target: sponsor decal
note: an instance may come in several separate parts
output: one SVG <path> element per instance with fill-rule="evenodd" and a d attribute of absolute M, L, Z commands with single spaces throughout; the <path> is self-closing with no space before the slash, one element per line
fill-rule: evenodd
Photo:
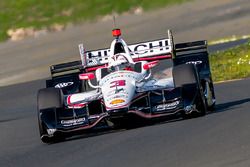
<path fill-rule="evenodd" d="M 116 99 L 112 101 L 109 103 L 113 105 L 119 104 L 125 102 L 125 100 L 121 99 Z"/>
<path fill-rule="evenodd" d="M 63 83 L 59 83 L 53 87 L 57 88 L 62 88 L 70 86 L 74 84 L 74 82 L 61 82 Z"/>
<path fill-rule="evenodd" d="M 77 109 L 85 107 L 87 105 L 84 103 L 80 103 L 78 104 L 70 104 L 69 103 L 68 108 L 72 108 Z"/>
<path fill-rule="evenodd" d="M 126 81 L 124 80 L 115 80 L 117 81 L 112 81 L 110 84 L 110 88 L 113 88 L 119 86 L 125 86 L 126 85 Z"/>
<path fill-rule="evenodd" d="M 129 45 L 128 48 L 131 54 L 132 58 L 136 58 L 133 56 L 137 56 L 139 54 L 141 57 L 152 56 L 150 55 L 170 53 L 171 51 L 170 40 L 168 39 L 162 39 L 160 40 L 152 41 L 148 42 L 140 43 L 132 45 Z M 94 66 L 100 64 L 105 64 L 108 62 L 108 58 L 110 54 L 110 49 L 100 49 L 102 50 L 89 51 L 83 54 L 86 54 L 86 62 L 87 66 Z"/>
<path fill-rule="evenodd" d="M 115 89 L 114 91 L 114 89 L 110 91 L 107 92 L 107 97 L 114 96 L 114 94 L 119 94 L 117 93 L 122 94 L 128 95 L 129 93 L 123 88 L 119 88 L 121 89 Z"/>
<path fill-rule="evenodd" d="M 172 109 L 176 108 L 177 106 L 180 102 L 179 101 L 175 101 L 175 102 L 164 104 L 159 105 L 155 106 L 155 110 L 158 111 L 160 111 Z"/>
<path fill-rule="evenodd" d="M 198 64 L 202 64 L 202 61 L 188 61 L 190 62 L 186 62 L 186 64 L 193 64 L 197 65 Z"/>
<path fill-rule="evenodd" d="M 115 72 L 110 74 L 106 76 L 101 80 L 100 84 L 102 84 L 102 85 L 108 82 L 109 81 L 111 81 L 115 79 L 121 78 L 124 79 L 122 78 L 129 79 L 133 79 L 138 80 L 139 77 L 140 79 L 140 74 L 135 73 L 137 72 L 125 71 L 118 71 L 120 72 Z"/>
<path fill-rule="evenodd" d="M 114 99 L 123 98 L 124 99 L 128 99 L 128 95 L 124 94 L 117 94 L 119 95 L 109 96 L 104 100 L 109 101 L 110 101 Z"/>
<path fill-rule="evenodd" d="M 84 123 L 86 119 L 84 118 L 79 118 L 79 119 L 65 120 L 61 120 L 61 124 L 64 126 L 72 126 L 82 124 Z"/>

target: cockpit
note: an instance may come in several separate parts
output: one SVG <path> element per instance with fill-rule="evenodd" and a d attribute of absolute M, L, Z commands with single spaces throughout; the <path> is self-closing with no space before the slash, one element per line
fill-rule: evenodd
<path fill-rule="evenodd" d="M 118 29 L 114 29 L 112 32 L 112 33 L 115 38 L 112 42 L 110 48 L 110 52 L 109 54 L 107 66 L 102 68 L 97 69 L 96 72 L 97 79 L 98 81 L 107 75 L 113 72 L 122 71 L 132 71 L 140 74 L 143 76 L 150 76 L 150 71 L 146 69 L 143 68 L 144 64 L 148 63 L 146 61 L 134 62 L 127 44 L 126 43 L 120 36 L 121 35 L 121 31 Z"/>
<path fill-rule="evenodd" d="M 118 53 L 110 57 L 108 66 L 111 71 L 116 71 L 127 70 L 132 71 L 133 69 L 134 62 L 133 61 L 131 57 L 129 56 L 131 55 L 127 55 L 124 53 Z"/>

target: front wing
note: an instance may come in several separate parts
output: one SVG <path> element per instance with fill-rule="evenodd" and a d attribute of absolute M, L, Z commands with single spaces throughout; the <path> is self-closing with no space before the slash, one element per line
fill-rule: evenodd
<path fill-rule="evenodd" d="M 102 99 L 90 103 L 84 107 L 79 109 L 70 109 L 66 108 L 62 109 L 47 109 L 41 112 L 41 119 L 46 129 L 53 129 L 53 132 L 58 133 L 63 132 L 63 133 L 102 128 L 111 126 L 108 122 L 112 122 L 115 124 L 119 119 L 129 118 L 132 114 L 145 119 L 151 119 L 169 116 L 169 115 L 178 114 L 185 112 L 185 108 L 195 103 L 195 101 L 197 98 L 198 91 L 196 88 L 192 88 L 178 87 L 179 88 L 167 89 L 162 89 L 141 93 L 136 96 L 128 108 L 117 109 L 115 110 L 106 111 Z M 52 133 L 48 135 L 53 135 Z"/>

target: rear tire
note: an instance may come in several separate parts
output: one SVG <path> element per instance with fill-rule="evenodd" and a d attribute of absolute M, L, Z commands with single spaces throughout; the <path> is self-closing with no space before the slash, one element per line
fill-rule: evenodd
<path fill-rule="evenodd" d="M 207 109 L 210 111 L 214 111 L 215 109 L 215 105 L 216 101 L 215 97 L 214 88 L 212 81 L 212 80 L 208 81 L 205 81 L 204 88 L 204 93 L 206 97 L 207 105 Z"/>
<path fill-rule="evenodd" d="M 198 84 L 198 76 L 194 65 L 192 64 L 183 64 L 173 67 L 172 71 L 173 75 L 173 79 L 174 81 L 175 87 L 181 87 L 185 85 Z"/>
<path fill-rule="evenodd" d="M 43 88 L 45 89 L 40 89 L 37 96 L 37 107 L 38 121 L 39 129 L 41 140 L 45 143 L 49 143 L 55 140 L 59 140 L 57 139 L 58 137 L 56 136 L 50 137 L 47 132 L 47 127 L 44 122 L 43 122 L 41 117 L 43 112 L 46 110 L 46 113 L 50 112 L 54 112 L 54 109 L 61 108 L 63 107 L 63 94 L 61 89 L 55 88 Z"/>
<path fill-rule="evenodd" d="M 182 87 L 183 93 L 186 97 L 192 99 L 194 95 L 195 97 L 196 95 L 195 100 L 196 110 L 197 108 L 198 112 L 193 112 L 189 114 L 186 114 L 184 111 L 184 118 L 191 118 L 199 116 L 203 116 L 205 115 L 207 111 L 207 107 L 205 97 L 203 92 L 202 87 L 200 83 L 199 76 L 196 69 L 195 65 L 191 64 L 180 64 L 182 65 L 175 66 L 173 69 L 173 78 L 175 86 L 176 87 Z M 194 92 L 197 92 L 197 95 L 194 94 Z"/>

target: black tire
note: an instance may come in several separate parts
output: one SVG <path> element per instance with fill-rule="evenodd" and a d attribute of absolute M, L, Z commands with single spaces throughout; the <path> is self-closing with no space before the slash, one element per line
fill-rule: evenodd
<path fill-rule="evenodd" d="M 62 108 L 63 106 L 63 94 L 61 90 L 62 89 L 54 88 L 46 88 L 44 89 L 40 89 L 37 96 L 37 106 L 38 122 L 40 135 L 41 139 L 44 143 L 48 143 L 54 140 L 53 138 L 57 138 L 55 137 L 48 137 L 46 126 L 44 124 L 41 119 L 41 112 L 42 114 L 43 110 L 46 110 L 46 112 L 54 112 L 53 109 L 54 108 Z"/>
<path fill-rule="evenodd" d="M 212 80 L 209 84 L 209 89 L 213 100 L 217 99 L 215 97 L 215 95 L 214 88 Z M 214 111 L 215 109 L 215 105 L 216 101 L 213 102 L 215 103 L 211 104 L 213 105 L 207 106 L 207 108 L 209 111 Z"/>
<path fill-rule="evenodd" d="M 192 64 L 180 64 L 182 65 L 174 66 L 172 70 L 174 83 L 175 87 L 182 87 L 184 85 L 193 84 L 197 84 L 198 82 L 198 78 L 196 70 L 194 65 Z"/>
<path fill-rule="evenodd" d="M 197 71 L 195 65 L 191 64 L 182 64 L 174 67 L 172 72 L 173 74 L 173 78 L 175 87 L 183 87 L 183 93 L 184 91 L 186 96 L 192 97 L 194 96 L 193 92 L 197 92 L 196 99 L 195 98 L 196 109 L 200 112 L 194 112 L 188 115 L 184 114 L 184 118 L 191 118 L 199 116 L 203 116 L 205 115 L 207 111 L 207 107 L 205 97 L 202 88 Z M 192 89 L 194 90 L 192 91 L 188 91 Z"/>
<path fill-rule="evenodd" d="M 61 90 L 62 89 L 54 88 L 43 88 L 45 89 L 40 89 L 38 93 L 37 100 L 38 110 L 41 110 L 51 108 L 62 108 L 63 106 L 63 94 Z"/>
<path fill-rule="evenodd" d="M 199 112 L 197 115 L 198 116 L 205 116 L 207 112 L 207 102 L 204 94 L 203 91 L 202 87 L 200 85 L 199 97 L 197 98 L 196 105 L 198 107 L 196 107 Z"/>

